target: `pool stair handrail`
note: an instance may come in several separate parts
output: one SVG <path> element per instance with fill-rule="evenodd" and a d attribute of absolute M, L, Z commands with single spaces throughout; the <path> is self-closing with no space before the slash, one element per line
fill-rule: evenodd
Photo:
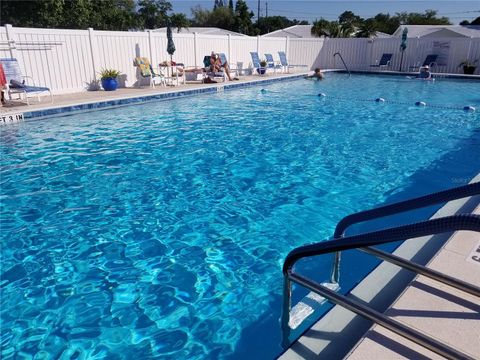
<path fill-rule="evenodd" d="M 334 53 L 333 57 L 337 56 L 337 54 L 340 58 L 343 64 L 349 75 L 350 77 L 351 75 L 351 73 L 342 56 L 340 52 L 335 52 L 337 53 Z"/>
<path fill-rule="evenodd" d="M 413 342 L 449 359 L 470 359 L 470 357 L 391 318 L 354 299 L 337 293 L 339 276 L 340 251 L 356 249 L 445 284 L 480 298 L 480 288 L 476 286 L 457 279 L 370 246 L 384 244 L 407 239 L 461 230 L 480 232 L 480 215 L 464 214 L 444 217 L 352 236 L 343 237 L 345 230 L 353 224 L 394 214 L 471 196 L 480 195 L 480 181 L 462 186 L 369 210 L 347 216 L 338 223 L 333 240 L 317 243 L 296 248 L 287 255 L 283 267 L 284 281 L 282 318 L 281 318 L 283 346 L 288 346 L 291 329 L 291 301 L 292 281 L 319 295 L 318 297 L 343 307 L 380 325 Z M 293 267 L 299 259 L 331 253 L 336 253 L 331 283 L 324 283 L 320 284 L 306 277 L 294 272 Z M 298 326 L 298 318 L 294 326 Z"/>

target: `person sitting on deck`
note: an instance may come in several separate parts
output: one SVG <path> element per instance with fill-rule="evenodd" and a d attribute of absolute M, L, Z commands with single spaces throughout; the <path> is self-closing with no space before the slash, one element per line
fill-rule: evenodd
<path fill-rule="evenodd" d="M 237 77 L 232 78 L 230 74 L 230 69 L 227 61 L 225 61 L 222 65 L 222 62 L 219 55 L 212 51 L 210 58 L 210 67 L 206 69 L 208 70 L 206 71 L 215 72 L 213 73 L 222 71 L 222 67 L 224 70 L 224 72 L 227 77 L 229 81 L 238 80 L 240 79 L 236 78 Z"/>

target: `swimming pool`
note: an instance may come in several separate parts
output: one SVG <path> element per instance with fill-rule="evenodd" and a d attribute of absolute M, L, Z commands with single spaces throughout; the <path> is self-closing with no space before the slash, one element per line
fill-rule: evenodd
<path fill-rule="evenodd" d="M 1 154 L 2 356 L 6 359 L 28 354 L 43 358 L 192 358 L 272 358 L 281 352 L 279 322 L 282 287 L 281 267 L 285 256 L 293 247 L 330 237 L 337 222 L 347 214 L 393 200 L 466 183 L 480 171 L 480 115 L 457 110 L 414 106 L 416 100 L 444 106 L 480 105 L 477 82 L 442 80 L 432 83 L 394 77 L 330 74 L 324 82 L 301 80 L 264 86 L 265 94 L 257 87 L 222 93 L 81 114 L 3 127 L 1 131 Z M 359 101 L 380 97 L 406 104 Z"/>

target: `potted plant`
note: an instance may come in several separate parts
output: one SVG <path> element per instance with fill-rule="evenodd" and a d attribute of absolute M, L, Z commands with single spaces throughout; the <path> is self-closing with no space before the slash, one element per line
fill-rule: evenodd
<path fill-rule="evenodd" d="M 260 63 L 259 61 L 260 68 L 257 69 L 257 72 L 261 75 L 265 74 L 267 69 L 267 64 L 266 60 L 260 60 Z"/>
<path fill-rule="evenodd" d="M 476 68 L 475 64 L 478 62 L 478 59 L 473 61 L 467 60 L 462 61 L 459 65 L 459 67 L 463 67 L 464 74 L 472 74 L 475 72 Z"/>
<path fill-rule="evenodd" d="M 103 87 L 105 91 L 113 91 L 117 89 L 118 87 L 118 82 L 117 77 L 119 76 L 120 72 L 116 70 L 112 69 L 104 69 L 100 72 L 102 87 Z"/>

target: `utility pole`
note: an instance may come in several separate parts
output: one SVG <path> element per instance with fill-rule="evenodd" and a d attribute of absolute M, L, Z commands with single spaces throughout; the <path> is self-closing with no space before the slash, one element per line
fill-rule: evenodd
<path fill-rule="evenodd" d="M 258 0 L 258 5 L 257 18 L 257 22 L 259 21 L 260 15 L 260 5 L 261 7 L 260 2 L 260 0 Z"/>
<path fill-rule="evenodd" d="M 266 2 L 266 10 L 265 17 L 268 17 L 268 2 Z"/>

